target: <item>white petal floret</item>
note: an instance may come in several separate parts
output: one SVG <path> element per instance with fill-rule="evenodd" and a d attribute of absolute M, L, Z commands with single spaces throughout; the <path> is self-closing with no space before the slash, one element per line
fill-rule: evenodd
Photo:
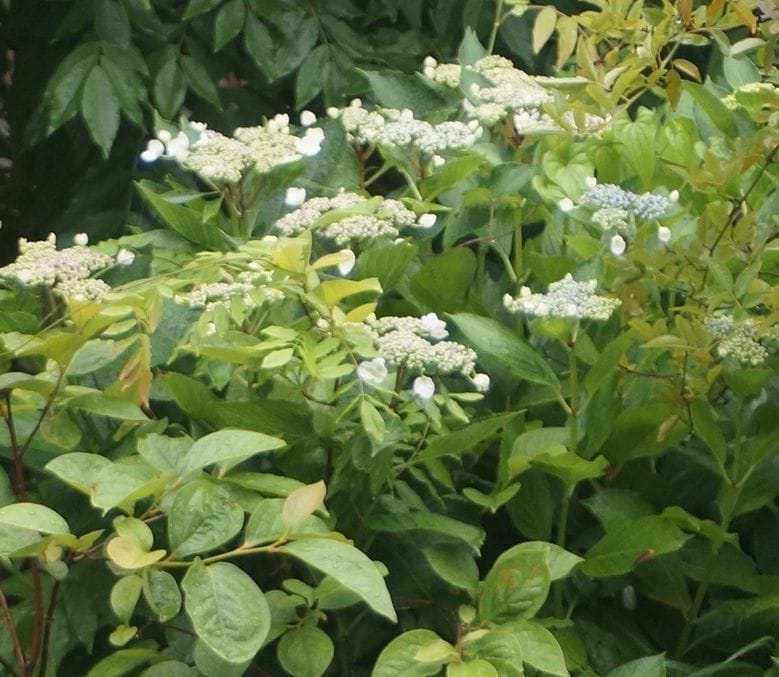
<path fill-rule="evenodd" d="M 432 398 L 435 392 L 435 384 L 432 378 L 425 376 L 418 376 L 413 383 L 413 393 L 419 398 L 423 400 L 428 400 Z"/>

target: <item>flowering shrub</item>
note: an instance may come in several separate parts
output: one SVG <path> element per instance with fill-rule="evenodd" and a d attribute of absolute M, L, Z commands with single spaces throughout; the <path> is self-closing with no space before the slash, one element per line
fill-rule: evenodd
<path fill-rule="evenodd" d="M 218 134 L 199 121 L 159 119 L 155 135 L 139 153 L 142 166 L 161 163 L 160 180 L 140 179 L 136 188 L 150 211 L 148 222 L 115 239 L 21 241 L 18 259 L 0 270 L 0 407 L 4 464 L 0 474 L 1 662 L 8 674 L 171 675 L 486 675 L 770 674 L 776 662 L 777 406 L 777 101 L 773 66 L 758 68 L 775 49 L 775 33 L 737 1 L 661 8 L 603 2 L 578 15 L 499 0 L 486 46 L 468 29 L 454 63 L 426 57 L 413 79 L 391 70 L 365 71 L 371 96 L 325 113 L 277 114 L 258 125 Z M 539 53 L 555 34 L 559 77 L 529 75 L 493 51 L 498 35 L 528 15 L 532 48 Z M 722 52 L 706 83 L 678 49 L 711 38 Z"/>

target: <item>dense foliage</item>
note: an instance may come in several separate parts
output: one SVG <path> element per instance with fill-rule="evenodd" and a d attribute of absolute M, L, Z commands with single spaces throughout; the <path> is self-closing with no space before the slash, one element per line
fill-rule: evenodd
<path fill-rule="evenodd" d="M 779 549 L 778 206 L 779 91 L 775 63 L 779 16 L 738 0 L 704 3 L 595 2 L 579 8 L 499 0 L 485 13 L 482 2 L 431 2 L 325 3 L 191 0 L 181 21 L 173 3 L 100 0 L 72 4 L 42 27 L 68 46 L 62 63 L 45 74 L 23 154 L 49 151 L 65 135 L 106 158 L 89 177 L 140 159 L 134 190 L 140 205 L 123 231 L 113 225 L 20 240 L 17 259 L 0 269 L 0 612 L 0 663 L 9 675 L 445 675 L 772 675 L 779 669 Z M 209 104 L 180 113 L 189 91 Z M 241 96 L 225 107 L 227 88 Z"/>

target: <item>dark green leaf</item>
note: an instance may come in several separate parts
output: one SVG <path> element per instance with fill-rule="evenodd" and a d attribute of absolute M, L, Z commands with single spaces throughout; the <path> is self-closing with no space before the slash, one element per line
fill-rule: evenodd
<path fill-rule="evenodd" d="M 332 640 L 325 632 L 314 626 L 303 626 L 289 630 L 282 636 L 277 646 L 277 656 L 282 667 L 291 675 L 295 677 L 319 677 L 327 670 L 334 656 L 334 646 Z"/>
<path fill-rule="evenodd" d="M 182 596 L 177 581 L 168 571 L 145 567 L 143 571 L 143 591 L 145 600 L 161 624 L 177 616 L 181 608 Z"/>
<path fill-rule="evenodd" d="M 644 657 L 628 662 L 609 672 L 606 677 L 633 677 L 637 675 L 641 675 L 641 677 L 666 677 L 665 653 L 656 655 Z"/>
<path fill-rule="evenodd" d="M 170 57 L 162 66 L 156 75 L 153 87 L 154 100 L 162 116 L 168 119 L 173 119 L 177 115 L 186 95 L 186 80 L 177 59 Z"/>
<path fill-rule="evenodd" d="M 100 65 L 95 65 L 90 72 L 85 82 L 81 102 L 81 111 L 90 134 L 106 159 L 108 156 L 118 130 L 120 118 L 120 104 L 107 75 Z"/>
<path fill-rule="evenodd" d="M 201 62 L 192 56 L 182 55 L 180 60 L 180 64 L 189 88 L 200 97 L 217 108 L 221 107 L 219 95 L 215 82 Z"/>
<path fill-rule="evenodd" d="M 298 70 L 295 85 L 295 107 L 299 109 L 306 105 L 322 91 L 325 72 L 328 66 L 330 46 L 324 45 L 319 45 L 306 56 Z"/>
<path fill-rule="evenodd" d="M 95 29 L 98 36 L 105 42 L 111 43 L 123 48 L 129 47 L 131 43 L 131 27 L 128 15 L 122 3 L 117 0 L 98 0 L 95 9 Z"/>
<path fill-rule="evenodd" d="M 393 71 L 368 71 L 360 69 L 359 71 L 368 81 L 378 103 L 386 107 L 402 109 L 407 108 L 413 110 L 416 117 L 426 117 L 432 114 L 444 115 L 455 107 L 456 97 L 432 88 L 425 79 L 421 77 Z"/>
<path fill-rule="evenodd" d="M 381 652 L 371 673 L 371 677 L 397 677 L 401 674 L 405 677 L 426 677 L 439 674 L 444 660 L 435 660 L 428 662 L 424 662 L 415 658 L 422 648 L 440 640 L 439 636 L 430 630 L 422 629 L 416 629 L 404 633 L 392 640 Z"/>
<path fill-rule="evenodd" d="M 430 443 L 413 460 L 421 462 L 449 455 L 457 457 L 472 450 L 480 443 L 488 439 L 515 417 L 517 412 L 504 414 L 473 422 L 458 430 L 447 434 L 432 437 Z"/>
<path fill-rule="evenodd" d="M 250 12 L 247 16 L 244 32 L 244 45 L 246 50 L 259 70 L 272 82 L 279 77 L 279 70 L 275 60 L 275 49 L 272 38 L 268 30 L 255 14 Z"/>
<path fill-rule="evenodd" d="M 189 19 L 212 10 L 219 5 L 222 0 L 189 0 L 189 2 L 183 16 L 184 20 Z"/>
<path fill-rule="evenodd" d="M 239 34 L 243 28 L 246 17 L 246 10 L 244 0 L 229 0 L 226 4 L 222 6 L 217 15 L 215 23 L 213 48 L 215 52 L 219 51 Z"/>

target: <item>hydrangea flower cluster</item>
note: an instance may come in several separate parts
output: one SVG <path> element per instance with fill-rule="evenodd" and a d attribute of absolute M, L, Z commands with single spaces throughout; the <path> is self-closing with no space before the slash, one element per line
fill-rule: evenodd
<path fill-rule="evenodd" d="M 734 92 L 722 98 L 723 104 L 731 110 L 738 110 L 742 105 L 738 98 L 738 94 L 743 94 L 764 97 L 766 101 L 772 101 L 775 106 L 779 106 L 779 87 L 769 82 L 750 82 L 742 85 Z"/>
<path fill-rule="evenodd" d="M 522 134 L 557 133 L 564 131 L 576 133 L 588 133 L 600 130 L 610 122 L 610 118 L 588 113 L 578 116 L 571 111 L 562 111 L 558 121 L 541 108 L 555 102 L 555 97 L 549 89 L 542 84 L 543 80 L 532 76 L 516 68 L 509 59 L 496 55 L 488 55 L 478 60 L 473 65 L 439 64 L 433 57 L 427 56 L 423 63 L 423 74 L 433 81 L 455 89 L 461 87 L 464 74 L 478 81 L 471 83 L 463 103 L 463 109 L 468 117 L 490 127 L 512 114 L 516 132 Z"/>
<path fill-rule="evenodd" d="M 720 358 L 732 357 L 742 364 L 758 366 L 764 362 L 769 356 L 768 350 L 759 342 L 761 335 L 754 321 L 749 319 L 737 323 L 731 315 L 723 314 L 707 317 L 704 322 L 705 329 L 719 340 L 715 351 Z"/>
<path fill-rule="evenodd" d="M 640 195 L 626 190 L 614 184 L 598 183 L 594 177 L 590 177 L 587 181 L 588 190 L 581 196 L 580 204 L 592 210 L 591 221 L 606 233 L 610 233 L 609 238 L 610 250 L 619 257 L 624 253 L 627 244 L 622 234 L 632 238 L 635 234 L 636 220 L 655 221 L 664 217 L 678 200 L 679 196 L 678 191 L 674 190 L 667 196 L 648 193 Z M 673 235 L 668 227 L 658 224 L 657 237 L 660 242 L 668 243 Z M 559 203 L 560 210 L 570 212 L 578 206 L 569 198 L 564 198 Z"/>
<path fill-rule="evenodd" d="M 561 280 L 551 283 L 546 294 L 534 293 L 527 287 L 522 287 L 519 298 L 514 298 L 507 293 L 504 297 L 504 307 L 513 312 L 520 312 L 532 317 L 607 320 L 616 308 L 621 304 L 620 300 L 596 295 L 597 280 L 592 280 L 581 282 L 574 280 L 570 272 Z"/>
<path fill-rule="evenodd" d="M 375 209 L 369 213 L 348 214 L 343 217 L 316 229 L 315 233 L 321 238 L 332 241 L 338 246 L 344 246 L 351 242 L 368 240 L 383 237 L 396 238 L 403 227 L 418 225 L 423 228 L 427 222 L 417 221 L 417 216 L 400 202 L 393 199 L 383 199 Z M 301 196 L 297 187 L 292 195 L 288 190 L 288 204 L 301 206 L 278 219 L 272 227 L 284 236 L 294 236 L 313 226 L 318 219 L 328 212 L 358 208 L 370 199 L 352 192 L 341 192 L 332 198 L 316 197 L 299 203 Z"/>
<path fill-rule="evenodd" d="M 271 278 L 271 272 L 261 271 L 244 271 L 238 274 L 236 281 L 210 283 L 201 285 L 186 293 L 177 295 L 175 300 L 192 308 L 203 308 L 207 310 L 213 310 L 220 307 L 227 307 L 233 299 L 241 297 L 246 308 L 251 309 L 259 306 L 264 301 L 272 301 L 284 299 L 283 292 L 267 285 Z"/>
<path fill-rule="evenodd" d="M 469 122 L 449 121 L 436 124 L 414 118 L 412 110 L 385 109 L 367 110 L 359 99 L 354 99 L 348 107 L 342 109 L 332 108 L 328 109 L 328 115 L 340 119 L 350 139 L 354 142 L 364 145 L 377 145 L 390 148 L 412 149 L 424 156 L 434 160 L 438 165 L 445 152 L 472 146 L 484 133 L 477 119 Z"/>
<path fill-rule="evenodd" d="M 158 138 L 150 140 L 141 155 L 142 161 L 151 162 L 161 157 L 172 157 L 204 178 L 215 183 L 234 183 L 240 181 L 245 172 L 252 168 L 259 173 L 267 173 L 275 167 L 318 153 L 324 138 L 323 129 L 309 126 L 301 138 L 291 133 L 288 114 L 278 114 L 264 124 L 253 127 L 237 128 L 231 138 L 207 128 L 204 123 L 188 123 L 187 131 L 183 130 L 174 137 L 166 130 L 159 131 Z M 303 122 L 311 124 L 310 114 Z"/>
<path fill-rule="evenodd" d="M 52 232 L 46 240 L 38 241 L 29 241 L 24 238 L 19 239 L 19 255 L 15 262 L 0 268 L 0 277 L 12 278 L 27 286 L 47 286 L 64 297 L 80 301 L 99 300 L 110 291 L 109 285 L 102 280 L 90 277 L 93 273 L 114 264 L 115 260 L 109 255 L 93 250 L 82 244 L 59 250 L 56 247 L 56 237 Z M 81 234 L 75 238 L 79 242 L 86 242 L 86 237 Z"/>
<path fill-rule="evenodd" d="M 429 399 L 434 391 L 434 384 L 427 374 L 437 374 L 441 375 L 458 373 L 465 377 L 482 393 L 489 388 L 489 376 L 477 373 L 475 366 L 477 355 L 472 349 L 455 342 L 445 340 L 448 336 L 446 325 L 435 313 L 428 313 L 420 318 L 389 316 L 380 318 L 370 317 L 365 323 L 372 334 L 380 357 L 364 362 L 358 366 L 358 376 L 363 380 L 375 383 L 382 382 L 388 373 L 386 365 L 422 372 L 423 376 L 415 379 L 414 390 L 423 399 Z"/>

